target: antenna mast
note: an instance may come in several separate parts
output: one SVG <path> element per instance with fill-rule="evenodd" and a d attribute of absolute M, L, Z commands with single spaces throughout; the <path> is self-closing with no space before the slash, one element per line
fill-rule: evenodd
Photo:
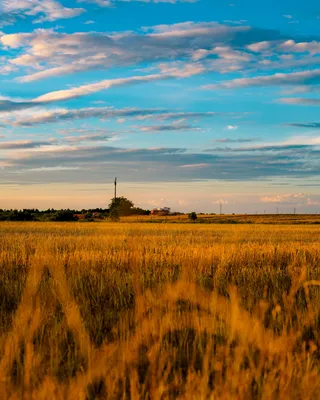
<path fill-rule="evenodd" d="M 116 201 L 117 195 L 117 176 L 114 181 L 114 187 L 115 185 L 114 194 L 114 198 Z"/>

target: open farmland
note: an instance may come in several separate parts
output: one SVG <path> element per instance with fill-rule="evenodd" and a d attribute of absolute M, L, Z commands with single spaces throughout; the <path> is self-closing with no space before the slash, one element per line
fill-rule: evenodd
<path fill-rule="evenodd" d="M 320 229 L 317 225 L 252 225 L 103 223 L 1 223 L 0 228 L 0 399 L 8 399 L 210 399 L 318 399 L 320 387 Z"/>

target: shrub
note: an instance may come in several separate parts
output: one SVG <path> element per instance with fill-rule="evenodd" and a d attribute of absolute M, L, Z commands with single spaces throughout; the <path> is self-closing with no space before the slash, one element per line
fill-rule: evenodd
<path fill-rule="evenodd" d="M 196 213 L 194 212 L 192 212 L 188 214 L 188 217 L 190 221 L 196 221 L 197 219 L 198 218 Z"/>

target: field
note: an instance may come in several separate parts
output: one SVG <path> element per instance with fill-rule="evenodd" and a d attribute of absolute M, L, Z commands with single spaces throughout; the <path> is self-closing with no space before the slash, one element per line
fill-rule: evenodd
<path fill-rule="evenodd" d="M 320 224 L 320 214 L 301 214 L 297 215 L 289 214 L 263 214 L 257 215 L 249 214 L 231 214 L 222 215 L 210 214 L 199 214 L 198 216 L 197 223 L 212 224 L 268 224 L 281 225 L 286 224 L 290 225 L 313 224 Z M 136 216 L 122 217 L 122 220 L 129 223 L 138 223 L 136 222 L 145 223 L 190 223 L 188 215 L 156 216 L 148 215 L 146 216 Z"/>
<path fill-rule="evenodd" d="M 195 224 L 177 223 L 129 223 L 0 223 L 0 399 L 277 399 L 319 399 L 320 388 L 320 227 L 315 224 L 277 225 L 274 217 L 272 224 L 253 223 L 249 224 Z"/>

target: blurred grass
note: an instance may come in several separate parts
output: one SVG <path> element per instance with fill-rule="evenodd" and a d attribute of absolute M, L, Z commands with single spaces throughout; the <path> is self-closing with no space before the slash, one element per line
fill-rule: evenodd
<path fill-rule="evenodd" d="M 0 228 L 0 398 L 63 399 L 183 398 L 198 399 L 216 398 L 253 399 L 318 399 L 320 386 L 320 288 L 319 284 L 320 230 L 316 225 L 292 225 L 242 224 L 238 225 L 114 223 L 1 223 Z"/>

